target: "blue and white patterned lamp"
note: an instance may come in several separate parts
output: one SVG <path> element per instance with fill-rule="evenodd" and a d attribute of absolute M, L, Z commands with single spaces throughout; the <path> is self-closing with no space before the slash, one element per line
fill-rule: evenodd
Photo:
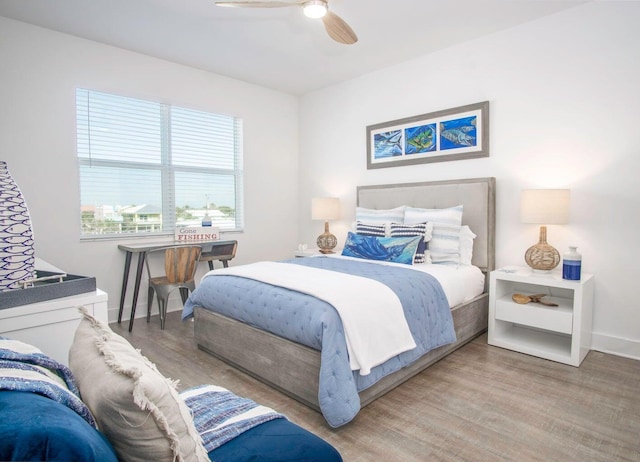
<path fill-rule="evenodd" d="M 20 190 L 8 170 L 6 162 L 0 160 L 0 291 L 3 291 L 20 288 L 23 280 L 34 278 L 35 274 L 35 256 L 33 234 L 29 212 L 25 201 Z"/>

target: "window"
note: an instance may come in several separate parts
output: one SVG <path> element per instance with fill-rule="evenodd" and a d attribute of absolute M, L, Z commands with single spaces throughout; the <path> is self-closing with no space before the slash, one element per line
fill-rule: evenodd
<path fill-rule="evenodd" d="M 176 226 L 201 225 L 204 218 L 209 217 L 213 225 L 224 231 L 243 229 L 242 199 L 242 121 L 237 118 L 81 89 L 76 89 L 77 122 L 77 151 L 79 164 L 81 209 L 81 238 L 114 237 L 124 235 L 173 234 Z"/>

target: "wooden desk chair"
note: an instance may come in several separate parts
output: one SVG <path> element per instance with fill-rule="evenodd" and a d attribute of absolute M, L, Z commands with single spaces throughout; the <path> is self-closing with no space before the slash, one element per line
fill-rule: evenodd
<path fill-rule="evenodd" d="M 174 289 L 179 289 L 183 304 L 187 300 L 189 292 L 195 290 L 195 275 L 202 251 L 201 246 L 172 246 L 148 251 L 145 258 L 145 263 L 149 280 L 147 322 L 150 321 L 151 310 L 155 293 L 158 301 L 161 324 L 161 329 L 164 330 L 169 295 Z M 164 264 L 165 274 L 153 277 L 149 258 L 160 252 L 164 253 Z"/>
<path fill-rule="evenodd" d="M 201 255 L 200 261 L 208 261 L 210 271 L 214 269 L 213 261 L 222 261 L 223 267 L 228 267 L 228 261 L 234 258 L 236 253 L 238 242 L 235 240 L 230 240 L 228 241 L 221 241 L 212 244 L 211 250 L 203 251 Z"/>

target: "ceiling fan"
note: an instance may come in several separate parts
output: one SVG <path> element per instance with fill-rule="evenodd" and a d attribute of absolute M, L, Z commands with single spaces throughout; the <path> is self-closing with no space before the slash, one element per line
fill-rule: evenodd
<path fill-rule="evenodd" d="M 358 39 L 356 35 L 349 25 L 338 16 L 328 10 L 328 0 L 297 0 L 292 2 L 280 1 L 238 0 L 236 1 L 213 1 L 217 6 L 232 7 L 265 8 L 271 8 L 295 6 L 302 6 L 304 13 L 307 17 L 317 19 L 321 18 L 328 35 L 334 40 L 340 43 L 349 45 L 356 43 Z"/>

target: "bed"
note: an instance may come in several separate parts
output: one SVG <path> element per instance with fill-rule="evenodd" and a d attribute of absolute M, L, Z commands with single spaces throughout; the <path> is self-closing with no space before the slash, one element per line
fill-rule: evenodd
<path fill-rule="evenodd" d="M 482 286 L 474 296 L 447 308 L 455 333 L 454 338 L 405 361 L 405 352 L 372 369 L 373 373 L 362 377 L 356 371 L 345 369 L 327 371 L 327 363 L 345 362 L 328 354 L 322 343 L 327 326 L 308 328 L 325 332 L 316 334 L 320 342 L 288 334 L 283 326 L 309 303 L 308 294 L 300 294 L 304 299 L 297 299 L 292 312 L 283 314 L 284 306 L 283 299 L 292 297 L 291 289 L 265 284 L 257 292 L 245 285 L 249 283 L 241 276 L 205 277 L 185 305 L 184 318 L 195 316 L 195 336 L 199 348 L 225 361 L 322 413 L 330 426 L 339 427 L 354 419 L 360 409 L 460 347 L 485 331 L 487 327 L 488 297 L 486 276 L 494 267 L 495 217 L 495 178 L 477 178 L 390 185 L 362 186 L 357 188 L 357 205 L 362 209 L 387 210 L 408 205 L 415 208 L 434 209 L 447 209 L 463 206 L 462 223 L 475 233 L 471 263 L 483 274 Z M 330 266 L 338 259 L 313 257 L 286 262 L 302 266 L 312 259 Z M 261 313 L 247 317 L 248 305 L 263 304 Z M 265 299 L 251 295 L 265 293 Z M 410 324 L 411 333 L 415 335 L 414 326 Z M 422 347 L 422 338 L 415 341 Z M 342 270 L 348 274 L 350 267 Z"/>

